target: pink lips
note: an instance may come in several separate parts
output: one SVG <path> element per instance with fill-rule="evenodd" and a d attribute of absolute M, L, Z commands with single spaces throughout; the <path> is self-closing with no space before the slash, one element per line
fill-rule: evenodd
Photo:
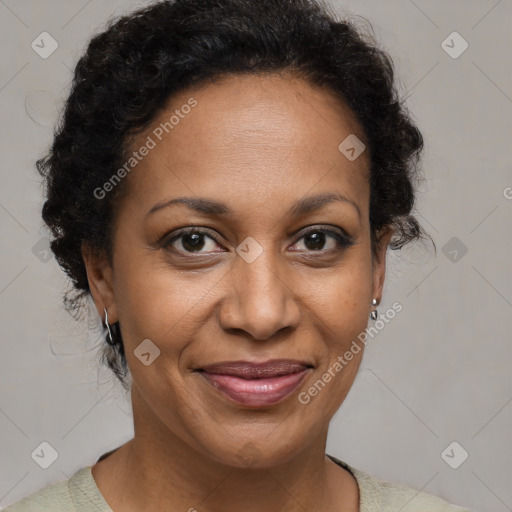
<path fill-rule="evenodd" d="M 199 369 L 200 374 L 219 391 L 234 401 L 243 405 L 257 407 L 275 404 L 292 394 L 302 382 L 312 367 L 309 363 L 293 360 L 278 359 L 260 363 L 254 363 L 243 361 L 237 361 L 214 364 Z"/>

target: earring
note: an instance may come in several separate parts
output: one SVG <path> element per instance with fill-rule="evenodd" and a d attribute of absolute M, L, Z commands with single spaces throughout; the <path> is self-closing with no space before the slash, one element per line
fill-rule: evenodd
<path fill-rule="evenodd" d="M 108 316 L 107 311 L 104 307 L 105 318 L 104 322 L 106 326 L 108 332 L 108 336 L 107 340 L 108 344 L 114 347 L 115 345 L 110 328 L 108 321 Z"/>
<path fill-rule="evenodd" d="M 377 320 L 378 316 L 378 312 L 377 309 L 374 309 L 370 314 L 370 318 L 373 320 Z M 371 304 L 374 306 L 378 305 L 378 303 L 377 299 L 373 298 Z"/>

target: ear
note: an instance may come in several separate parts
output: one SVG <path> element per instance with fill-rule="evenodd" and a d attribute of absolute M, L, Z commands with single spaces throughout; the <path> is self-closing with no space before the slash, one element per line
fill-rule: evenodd
<path fill-rule="evenodd" d="M 117 323 L 118 319 L 113 289 L 112 268 L 106 255 L 100 251 L 91 249 L 88 245 L 83 243 L 81 249 L 82 255 L 86 269 L 89 286 L 95 304 L 101 319 L 105 321 L 104 309 L 107 309 L 109 324 Z"/>
<path fill-rule="evenodd" d="M 394 233 L 394 228 L 391 226 L 386 226 L 377 233 L 378 239 L 376 253 L 373 258 L 373 271 L 372 299 L 376 298 L 380 304 L 382 296 L 385 277 L 386 265 L 386 257 L 387 251 L 391 238 Z"/>

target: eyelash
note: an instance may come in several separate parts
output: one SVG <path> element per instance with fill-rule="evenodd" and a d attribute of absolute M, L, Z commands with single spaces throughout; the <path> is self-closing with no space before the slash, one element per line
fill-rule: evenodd
<path fill-rule="evenodd" d="M 177 232 L 170 238 L 164 237 L 163 241 L 161 245 L 164 249 L 174 251 L 182 254 L 184 252 L 176 250 L 171 247 L 174 242 L 185 236 L 190 234 L 205 235 L 214 240 L 217 244 L 222 245 L 222 244 L 217 235 L 203 229 L 197 228 L 186 228 Z M 304 232 L 303 232 L 293 245 L 295 245 L 301 240 L 312 233 L 323 233 L 331 236 L 336 242 L 339 249 L 344 249 L 354 244 L 351 237 L 340 232 L 330 229 L 314 227 Z M 312 250 L 306 252 L 313 253 L 326 253 L 330 250 L 320 250 L 316 251 Z M 183 251 L 187 254 L 194 254 L 194 252 Z M 202 254 L 200 251 L 195 254 Z"/>

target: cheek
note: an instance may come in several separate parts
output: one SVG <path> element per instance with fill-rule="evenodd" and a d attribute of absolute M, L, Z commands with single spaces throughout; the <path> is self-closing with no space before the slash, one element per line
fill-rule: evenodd
<path fill-rule="evenodd" d="M 364 352 L 363 335 L 368 324 L 370 307 L 369 298 L 372 289 L 371 258 L 366 255 L 366 251 L 355 251 L 353 257 L 347 260 L 347 264 L 337 270 L 330 279 L 321 280 L 323 286 L 311 287 L 309 294 L 316 298 L 313 306 L 315 327 L 318 342 L 315 346 L 319 365 L 317 374 L 306 391 L 304 398 L 315 402 L 319 414 L 333 415 L 347 396 L 357 374 Z M 317 379 L 321 380 L 316 386 Z"/>
<path fill-rule="evenodd" d="M 118 316 L 123 329 L 123 339 L 127 349 L 133 350 L 143 339 L 160 340 L 163 333 L 172 329 L 174 324 L 183 316 L 188 305 L 187 294 L 183 292 L 183 283 L 178 279 L 174 279 L 170 270 L 161 262 L 157 262 L 157 255 L 153 252 L 143 248 L 139 248 L 137 243 L 125 236 L 120 238 L 121 242 L 117 244 L 113 268 L 114 272 L 114 291 Z"/>
<path fill-rule="evenodd" d="M 354 271 L 337 276 L 336 284 L 324 289 L 324 293 L 315 306 L 316 315 L 315 326 L 318 343 L 315 344 L 318 368 L 298 398 L 312 417 L 322 417 L 330 419 L 337 411 L 349 392 L 356 377 L 363 355 L 365 346 L 360 336 L 367 328 L 369 308 L 367 298 L 371 290 L 371 281 L 365 274 L 361 275 Z"/>
<path fill-rule="evenodd" d="M 144 250 L 128 252 L 130 248 L 119 246 L 119 257 L 114 266 L 116 271 L 115 290 L 117 310 L 122 327 L 127 361 L 135 379 L 145 378 L 137 372 L 144 369 L 134 356 L 134 352 L 143 340 L 149 339 L 159 348 L 160 354 L 150 368 L 154 369 L 151 380 L 155 386 L 173 382 L 174 387 L 181 385 L 183 378 L 183 366 L 188 361 L 190 349 L 196 346 L 195 342 L 204 337 L 205 326 L 212 325 L 212 311 L 215 301 L 219 299 L 223 282 L 222 277 L 226 271 L 225 265 L 206 272 L 178 271 L 161 254 Z M 122 253 L 129 256 L 121 257 Z"/>
<path fill-rule="evenodd" d="M 195 329 L 194 312 L 200 303 L 206 289 L 205 282 L 201 286 L 199 280 L 178 274 L 161 265 L 157 268 L 146 261 L 147 269 L 142 260 L 140 265 L 136 268 L 127 269 L 119 268 L 123 275 L 116 290 L 116 301 L 119 305 L 119 315 L 122 325 L 129 326 L 128 343 L 136 343 L 138 339 L 154 339 L 161 349 L 172 351 L 179 349 L 179 340 L 188 341 L 179 334 Z M 168 340 L 171 336 L 176 342 L 171 346 L 164 345 L 164 340 Z"/>
<path fill-rule="evenodd" d="M 323 279 L 309 289 L 304 296 L 314 297 L 311 305 L 318 317 L 333 334 L 341 334 L 344 340 L 348 334 L 358 333 L 366 327 L 370 308 L 370 299 L 372 284 L 371 267 L 362 254 L 359 258 L 354 258 L 354 264 L 348 264 L 339 269 L 327 279 Z"/>

